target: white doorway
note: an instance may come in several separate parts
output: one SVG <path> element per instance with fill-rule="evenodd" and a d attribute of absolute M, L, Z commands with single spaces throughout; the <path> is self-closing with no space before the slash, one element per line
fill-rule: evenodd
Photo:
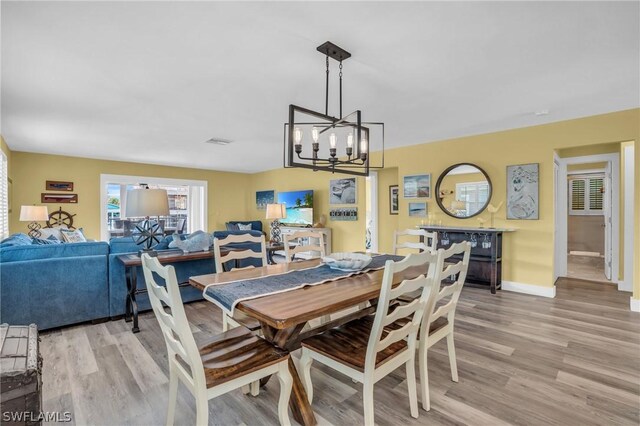
<path fill-rule="evenodd" d="M 378 253 L 378 173 L 373 170 L 367 178 L 366 176 L 366 210 L 365 247 L 367 252 Z"/>
<path fill-rule="evenodd" d="M 619 186 L 619 153 L 566 158 L 554 157 L 555 205 L 555 264 L 554 273 L 555 277 L 568 277 L 573 275 L 578 278 L 612 282 L 617 284 L 619 265 L 619 221 L 620 215 Z M 577 166 L 587 164 L 599 164 L 604 167 L 592 169 Z M 596 275 L 589 279 L 589 272 L 600 270 L 600 279 L 596 279 Z M 582 238 L 575 238 L 578 233 Z M 570 231 L 576 234 L 570 236 Z"/>

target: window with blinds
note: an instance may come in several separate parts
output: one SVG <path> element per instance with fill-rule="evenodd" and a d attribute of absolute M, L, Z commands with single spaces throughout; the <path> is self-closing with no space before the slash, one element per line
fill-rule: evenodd
<path fill-rule="evenodd" d="M 571 177 L 569 181 L 569 215 L 602 215 L 604 207 L 604 175 L 589 176 Z"/>
<path fill-rule="evenodd" d="M 4 239 L 9 236 L 9 228 L 8 195 L 8 182 L 7 159 L 6 155 L 0 151 L 0 240 Z"/>

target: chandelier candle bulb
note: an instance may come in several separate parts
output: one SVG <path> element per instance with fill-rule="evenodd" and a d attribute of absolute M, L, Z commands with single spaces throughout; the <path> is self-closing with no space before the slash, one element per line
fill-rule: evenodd
<path fill-rule="evenodd" d="M 336 133 L 331 133 L 329 138 L 330 146 L 331 149 L 335 149 L 336 148 L 337 138 L 335 134 Z"/>
<path fill-rule="evenodd" d="M 360 146 L 360 158 L 366 161 L 367 155 L 368 142 L 365 135 L 363 135 L 361 139 Z"/>
<path fill-rule="evenodd" d="M 314 143 L 317 143 L 319 138 L 319 133 L 318 128 L 314 126 L 312 130 L 312 138 Z"/>

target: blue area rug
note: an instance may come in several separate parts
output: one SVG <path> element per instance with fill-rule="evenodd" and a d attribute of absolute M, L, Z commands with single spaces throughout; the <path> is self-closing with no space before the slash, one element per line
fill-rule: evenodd
<path fill-rule="evenodd" d="M 233 313 L 236 304 L 241 301 L 312 285 L 316 285 L 367 272 L 384 268 L 386 260 L 398 261 L 404 259 L 404 256 L 386 255 L 373 256 L 371 263 L 364 270 L 356 272 L 348 272 L 335 270 L 324 264 L 307 269 L 293 271 L 282 274 L 233 282 L 224 284 L 210 285 L 206 287 L 203 294 L 206 299 L 213 302 L 229 313 Z"/>

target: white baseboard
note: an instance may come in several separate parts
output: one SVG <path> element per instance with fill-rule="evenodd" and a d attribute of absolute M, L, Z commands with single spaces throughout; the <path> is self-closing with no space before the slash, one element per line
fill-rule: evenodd
<path fill-rule="evenodd" d="M 632 285 L 629 281 L 629 283 L 625 280 L 620 280 L 622 281 L 618 281 L 618 287 L 617 285 L 618 291 L 632 292 L 633 290 Z"/>
<path fill-rule="evenodd" d="M 640 299 L 634 299 L 632 296 L 630 299 L 630 310 L 636 312 L 640 312 Z"/>
<path fill-rule="evenodd" d="M 555 285 L 552 287 L 544 287 L 536 285 L 520 283 L 502 280 L 502 290 L 510 291 L 515 292 L 533 295 L 551 298 L 554 298 L 556 294 L 556 289 Z"/>

